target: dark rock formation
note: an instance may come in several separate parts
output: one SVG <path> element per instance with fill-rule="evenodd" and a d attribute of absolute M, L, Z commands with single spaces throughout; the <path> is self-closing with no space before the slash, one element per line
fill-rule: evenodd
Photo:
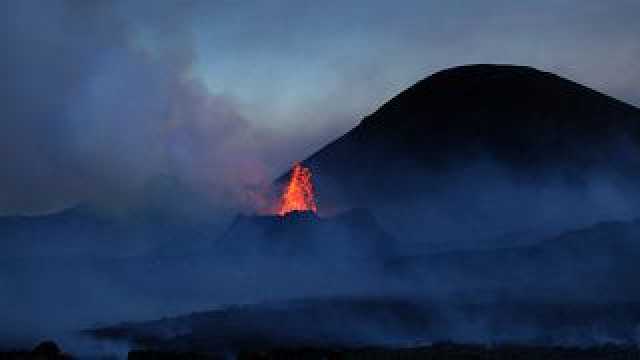
<path fill-rule="evenodd" d="M 216 243 L 216 247 L 224 253 L 229 253 L 239 255 L 308 255 L 316 257 L 331 256 L 354 258 L 376 258 L 392 256 L 395 242 L 379 225 L 371 213 L 364 209 L 354 209 L 331 217 L 320 217 L 310 211 L 306 212 L 292 212 L 284 216 L 275 215 L 253 216 L 239 215 L 225 233 Z"/>

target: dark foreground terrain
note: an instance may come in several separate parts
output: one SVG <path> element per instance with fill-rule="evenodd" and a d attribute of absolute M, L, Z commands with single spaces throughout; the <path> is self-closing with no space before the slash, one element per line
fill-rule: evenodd
<path fill-rule="evenodd" d="M 430 346 L 402 349 L 389 349 L 377 348 L 346 350 L 320 350 L 312 349 L 290 350 L 277 350 L 259 353 L 241 353 L 237 359 L 445 359 L 449 360 L 454 359 L 464 360 L 479 359 L 539 360 L 544 359 L 590 360 L 601 359 L 630 359 L 637 360 L 640 355 L 640 350 L 636 347 L 608 346 L 589 348 L 534 347 L 526 346 L 503 346 L 491 347 L 475 345 L 440 344 Z"/>
<path fill-rule="evenodd" d="M 161 359 L 224 359 L 235 358 L 239 360 L 246 359 L 400 359 L 452 359 L 469 360 L 484 359 L 535 360 L 545 359 L 580 360 L 635 360 L 640 359 L 640 348 L 632 345 L 615 345 L 611 344 L 594 347 L 555 347 L 508 345 L 493 346 L 456 344 L 450 343 L 440 343 L 435 345 L 404 348 L 358 348 L 354 349 L 302 348 L 285 348 L 257 351 L 241 351 L 235 354 L 225 354 L 205 352 L 183 352 L 140 350 L 133 350 L 129 352 L 128 359 L 134 360 Z M 0 352 L 0 360 L 26 359 L 72 359 L 76 358 L 61 351 L 54 343 L 46 342 L 39 345 L 31 351 L 22 351 Z M 98 359 L 110 359 L 115 358 L 107 354 L 91 357 Z"/>
<path fill-rule="evenodd" d="M 41 359 L 69 360 L 74 358 L 72 356 L 62 351 L 57 344 L 51 341 L 44 341 L 36 346 L 31 350 L 18 350 L 2 351 L 0 348 L 0 360 L 9 360 L 18 359 L 22 360 Z"/>
<path fill-rule="evenodd" d="M 236 306 L 147 322 L 127 323 L 87 330 L 86 334 L 102 340 L 125 341 L 146 348 L 185 351 L 190 350 L 211 351 L 226 350 L 232 352 L 249 349 L 256 350 L 286 347 L 312 347 L 331 348 L 336 347 L 403 346 L 417 343 L 451 341 L 462 343 L 470 342 L 497 343 L 523 343 L 548 346 L 565 345 L 594 346 L 611 342 L 636 345 L 640 320 L 640 303 L 595 304 L 579 303 L 466 303 L 437 303 L 422 299 L 337 297 Z"/>
<path fill-rule="evenodd" d="M 607 346 L 587 348 L 540 347 L 507 345 L 494 347 L 475 345 L 465 345 L 444 343 L 430 346 L 400 349 L 370 348 L 346 350 L 299 349 L 295 350 L 278 350 L 256 353 L 240 353 L 237 359 L 461 359 L 505 359 L 516 360 L 525 359 L 529 360 L 552 359 L 632 359 L 637 360 L 640 355 L 638 347 Z"/>

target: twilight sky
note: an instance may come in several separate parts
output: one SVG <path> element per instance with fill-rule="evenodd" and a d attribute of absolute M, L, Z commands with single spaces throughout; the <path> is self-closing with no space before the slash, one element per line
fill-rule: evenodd
<path fill-rule="evenodd" d="M 148 200 L 187 190 L 205 194 L 208 203 L 224 208 L 241 206 L 248 189 L 266 182 L 294 161 L 305 157 L 356 124 L 360 118 L 403 89 L 435 71 L 466 63 L 511 63 L 529 65 L 565 76 L 638 106 L 640 102 L 640 2 L 632 0 L 609 2 L 592 0 L 496 1 L 364 1 L 151 1 L 11 0 L 3 2 L 3 55 L 0 60 L 3 73 L 0 138 L 0 214 L 47 212 L 86 202 L 117 208 L 145 204 Z"/>

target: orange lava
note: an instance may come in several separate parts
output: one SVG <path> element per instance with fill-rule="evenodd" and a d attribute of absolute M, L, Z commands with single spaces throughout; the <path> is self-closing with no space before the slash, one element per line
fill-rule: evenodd
<path fill-rule="evenodd" d="M 294 164 L 289 182 L 283 192 L 280 201 L 280 205 L 277 214 L 283 216 L 293 211 L 312 211 L 317 214 L 317 205 L 314 196 L 314 190 L 311 178 L 311 170 L 298 162 Z"/>

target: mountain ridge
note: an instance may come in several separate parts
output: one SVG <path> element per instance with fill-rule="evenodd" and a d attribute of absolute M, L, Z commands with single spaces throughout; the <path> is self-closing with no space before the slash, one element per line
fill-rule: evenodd
<path fill-rule="evenodd" d="M 589 140 L 600 138 L 608 142 L 608 135 L 618 135 L 626 131 L 636 145 L 640 140 L 640 109 L 597 91 L 551 73 L 521 66 L 480 64 L 462 66 L 443 70 L 421 80 L 387 101 L 375 111 L 362 119 L 358 125 L 332 143 L 315 152 L 303 162 L 309 166 L 317 166 L 333 145 L 351 139 L 357 142 L 368 141 L 367 136 L 380 135 L 377 131 L 391 131 L 408 132 L 418 129 L 417 122 L 431 131 L 436 131 L 435 135 L 447 135 L 446 140 L 454 139 L 456 135 L 494 136 L 490 134 L 474 133 L 483 129 L 477 125 L 509 125 L 510 119 L 501 119 L 495 115 L 505 116 L 520 115 L 515 125 L 525 125 L 523 119 L 530 120 L 535 125 L 554 127 L 565 132 L 557 135 L 568 136 L 568 130 L 590 136 Z M 534 132 L 527 132 L 532 128 L 528 127 L 516 134 L 522 136 L 515 140 L 522 141 L 539 135 Z M 533 110 L 524 106 L 533 101 L 545 107 L 544 112 L 536 110 L 530 115 L 524 114 Z M 472 128 L 466 129 L 461 127 L 449 128 L 445 125 L 454 121 L 456 125 L 464 125 Z M 562 128 L 578 120 L 582 127 Z M 587 114 L 591 109 L 597 113 L 578 119 L 572 117 Z M 482 110 L 487 114 L 471 114 L 470 110 Z M 418 132 L 420 136 L 433 135 L 427 132 Z M 485 140 L 501 140 L 495 136 Z M 561 95 L 558 100 L 549 95 Z M 599 117 L 607 115 L 609 122 Z M 504 101 L 518 99 L 518 103 Z M 483 115 L 494 115 L 483 120 Z M 445 121 L 437 117 L 447 117 Z M 417 140 L 409 138 L 400 140 Z"/>
<path fill-rule="evenodd" d="M 640 175 L 640 109 L 555 74 L 524 66 L 479 64 L 463 66 L 440 71 L 418 82 L 391 99 L 349 131 L 302 161 L 313 173 L 319 209 L 344 209 L 359 207 L 370 208 L 386 227 L 400 229 L 391 235 L 401 238 L 411 237 L 425 223 L 417 214 L 429 214 L 446 227 L 479 228 L 490 223 L 505 224 L 504 218 L 518 208 L 526 212 L 536 212 L 529 223 L 505 227 L 498 232 L 488 228 L 486 233 L 470 232 L 451 236 L 457 239 L 481 236 L 487 238 L 548 222 L 537 193 L 543 191 L 558 192 L 557 199 L 567 199 L 562 205 L 568 207 L 565 214 L 603 208 L 593 193 L 594 187 L 624 191 L 617 198 L 630 198 L 630 193 L 640 193 L 636 180 Z M 550 225 L 567 228 L 590 223 L 603 218 L 622 218 L 620 207 L 611 206 L 598 215 L 580 214 L 573 223 Z M 506 215 L 493 208 L 494 204 L 506 204 Z M 285 174 L 275 181 L 280 185 L 289 175 Z M 640 210 L 632 207 L 632 216 L 640 216 Z M 450 222 L 443 214 L 452 214 Z"/>

